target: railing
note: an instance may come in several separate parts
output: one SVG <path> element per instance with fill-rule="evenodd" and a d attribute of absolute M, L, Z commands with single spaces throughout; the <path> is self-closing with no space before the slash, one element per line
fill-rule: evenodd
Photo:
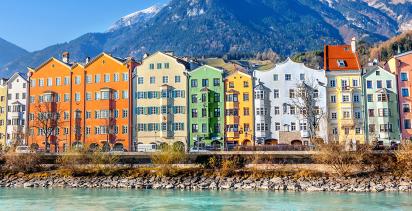
<path fill-rule="evenodd" d="M 264 145 L 262 146 L 236 146 L 232 148 L 230 147 L 226 148 L 230 151 L 307 151 L 312 150 L 312 147 L 308 146 L 300 145 Z"/>

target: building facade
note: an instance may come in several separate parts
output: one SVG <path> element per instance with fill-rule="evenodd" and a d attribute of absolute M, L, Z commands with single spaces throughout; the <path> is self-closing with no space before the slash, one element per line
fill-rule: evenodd
<path fill-rule="evenodd" d="M 6 141 L 7 145 L 26 145 L 26 138 L 27 130 L 26 132 L 27 108 L 27 104 L 28 96 L 27 98 L 28 87 L 28 83 L 25 77 L 18 73 L 15 73 L 7 82 L 7 122 Z"/>
<path fill-rule="evenodd" d="M 168 53 L 158 52 L 144 58 L 141 64 L 135 70 L 136 76 L 134 80 L 135 97 L 134 101 L 135 109 L 134 122 L 136 129 L 134 136 L 136 140 L 137 144 L 155 144 L 159 146 L 165 144 L 188 148 L 187 147 L 189 139 L 188 108 L 188 72 L 190 68 L 190 64 Z"/>
<path fill-rule="evenodd" d="M 328 80 L 327 89 L 328 119 L 328 140 L 348 144 L 365 143 L 364 118 L 363 102 L 362 93 L 361 68 L 358 56 L 356 52 L 356 40 L 353 38 L 351 45 L 342 45 L 334 46 L 326 45 L 324 51 L 324 62 L 326 74 Z"/>
<path fill-rule="evenodd" d="M 252 76 L 240 70 L 237 70 L 225 77 L 225 141 L 227 145 L 247 145 L 249 146 L 254 144 L 254 117 L 253 84 Z"/>
<path fill-rule="evenodd" d="M 365 69 L 365 73 L 362 77 L 364 102 L 365 108 L 365 137 L 368 143 L 375 143 L 381 145 L 389 146 L 393 143 L 398 143 L 400 140 L 399 112 L 396 79 L 395 75 L 379 67 L 375 67 L 371 68 Z"/>
<path fill-rule="evenodd" d="M 402 137 L 404 139 L 412 140 L 412 116 L 411 107 L 412 97 L 411 92 L 412 80 L 412 51 L 410 51 L 405 53 L 397 55 L 390 59 L 386 64 L 386 68 L 396 75 L 397 79 L 397 84 L 399 100 L 400 122 Z"/>
<path fill-rule="evenodd" d="M 54 152 L 59 151 L 64 151 L 73 147 L 81 147 L 93 150 L 97 149 L 112 150 L 132 150 L 131 135 L 131 119 L 132 108 L 129 93 L 131 86 L 131 72 L 137 64 L 131 59 L 120 59 L 103 53 L 92 60 L 88 59 L 84 64 L 69 62 L 69 53 L 64 53 L 62 61 L 52 58 L 35 69 L 29 69 L 29 79 L 30 83 L 29 92 L 29 134 L 28 141 L 31 146 Z"/>
<path fill-rule="evenodd" d="M 7 119 L 7 79 L 2 78 L 1 80 L 0 78 L 0 146 L 0 150 L 4 149 L 6 146 L 6 139 Z"/>
<path fill-rule="evenodd" d="M 190 142 L 190 146 L 196 148 L 206 148 L 223 149 L 224 140 L 224 118 L 223 114 L 224 110 L 224 91 L 223 70 L 218 69 L 210 66 L 205 65 L 194 70 L 189 73 L 189 102 Z"/>
<path fill-rule="evenodd" d="M 279 64 L 271 70 L 265 71 L 260 71 L 256 70 L 254 73 L 256 84 L 254 91 L 255 109 L 255 137 L 258 143 L 267 145 L 274 144 L 289 144 L 308 145 L 310 141 L 310 137 L 319 137 L 326 141 L 327 139 L 327 126 L 326 117 L 327 113 L 326 96 L 326 90 L 325 85 L 327 81 L 324 71 L 312 69 L 307 67 L 303 64 L 294 62 L 289 58 L 284 62 Z M 312 94 L 313 98 L 303 101 L 303 97 L 297 92 L 304 91 Z M 308 105 L 318 111 L 304 113 L 303 111 Z"/>

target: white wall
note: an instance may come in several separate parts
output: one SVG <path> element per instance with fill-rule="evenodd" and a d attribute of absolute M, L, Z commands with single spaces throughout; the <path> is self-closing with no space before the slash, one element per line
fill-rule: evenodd
<path fill-rule="evenodd" d="M 289 97 L 289 89 L 297 89 L 298 84 L 303 83 L 300 79 L 300 74 L 304 74 L 306 84 L 313 84 L 317 86 L 319 93 L 319 108 L 325 113 L 325 117 L 321 124 L 318 134 L 326 140 L 327 134 L 327 126 L 326 117 L 327 113 L 326 98 L 326 88 L 321 85 L 326 85 L 327 83 L 326 75 L 324 70 L 315 70 L 307 67 L 303 64 L 294 62 L 288 58 L 287 60 L 282 63 L 276 65 L 273 69 L 266 71 L 255 70 L 254 73 L 255 81 L 255 85 L 258 86 L 259 80 L 270 94 L 265 95 L 270 98 L 263 101 L 255 99 L 255 128 L 259 122 L 266 122 L 270 124 L 269 133 L 260 133 L 256 129 L 256 137 L 258 140 L 260 136 L 266 135 L 265 139 L 279 139 L 275 124 L 276 122 L 280 123 L 280 131 L 290 131 L 291 122 L 295 122 L 296 126 L 296 131 L 300 131 L 299 124 L 304 119 L 297 115 L 290 114 L 290 106 L 287 106 L 286 114 L 284 111 L 284 104 L 294 105 L 292 101 Z M 257 109 L 264 106 L 268 107 L 268 115 L 257 115 Z M 275 89 L 279 90 L 279 98 L 274 98 L 274 91 Z M 286 82 L 285 78 L 285 74 L 291 74 L 291 80 Z M 275 107 L 279 107 L 279 114 L 275 115 Z M 278 80 L 274 81 L 274 74 L 277 74 Z M 297 108 L 295 113 L 298 113 Z M 302 132 L 308 132 L 306 131 L 301 131 Z"/>

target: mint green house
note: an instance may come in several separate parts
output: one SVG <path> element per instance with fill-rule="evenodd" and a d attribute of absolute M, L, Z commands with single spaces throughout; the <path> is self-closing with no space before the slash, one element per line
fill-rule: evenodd
<path fill-rule="evenodd" d="M 189 82 L 188 86 L 189 92 L 189 133 L 190 141 L 189 139 L 190 148 L 201 149 L 207 149 L 211 148 L 218 149 L 222 149 L 224 142 L 223 138 L 224 134 L 224 88 L 223 77 L 224 71 L 210 66 L 204 65 L 194 70 L 189 73 Z"/>
<path fill-rule="evenodd" d="M 370 144 L 377 143 L 381 145 L 389 146 L 393 143 L 398 143 L 400 140 L 399 109 L 398 104 L 396 75 L 379 67 L 371 67 L 366 69 L 364 74 L 362 77 L 363 87 L 365 123 L 366 140 Z"/>

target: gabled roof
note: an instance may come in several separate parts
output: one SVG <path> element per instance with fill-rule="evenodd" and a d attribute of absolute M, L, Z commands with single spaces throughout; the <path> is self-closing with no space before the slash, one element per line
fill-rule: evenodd
<path fill-rule="evenodd" d="M 193 73 L 201 69 L 205 68 L 209 68 L 219 72 L 223 74 L 224 72 L 224 70 L 222 69 L 216 68 L 209 65 L 203 65 L 199 67 L 189 72 L 191 73 L 188 74 Z"/>
<path fill-rule="evenodd" d="M 106 56 L 112 59 L 118 63 L 122 65 L 127 61 L 126 59 L 122 59 L 117 57 L 112 56 L 104 52 L 101 53 L 97 56 L 93 58 L 90 62 L 85 65 L 84 64 L 84 68 L 86 68 L 96 61 L 103 56 Z"/>
<path fill-rule="evenodd" d="M 21 74 L 22 73 L 17 72 L 13 74 L 12 77 L 8 80 L 7 80 L 6 84 L 8 84 L 15 80 L 18 76 L 19 77 L 23 78 L 23 81 L 24 79 L 27 83 L 27 81 L 26 77 Z"/>
<path fill-rule="evenodd" d="M 356 52 L 352 52 L 351 46 L 349 45 L 325 45 L 324 50 L 324 70 L 327 71 L 335 71 L 356 70 L 360 70 L 361 68 L 360 61 L 359 63 L 359 58 Z M 342 61 L 342 66 L 339 65 L 339 61 Z"/>
<path fill-rule="evenodd" d="M 365 66 L 364 71 L 366 71 L 363 76 L 364 77 L 366 77 L 375 72 L 378 70 L 382 72 L 386 72 L 392 75 L 394 75 L 393 73 L 379 66 L 374 66 L 370 67 L 366 67 Z"/>
<path fill-rule="evenodd" d="M 394 56 L 396 58 L 398 58 L 406 56 L 412 54 L 412 51 L 408 51 Z"/>
<path fill-rule="evenodd" d="M 226 79 L 232 76 L 233 75 L 234 75 L 238 73 L 247 77 L 253 78 L 252 77 L 252 76 L 244 71 L 245 70 L 241 70 L 237 69 L 237 70 L 231 72 L 224 78 Z"/>
<path fill-rule="evenodd" d="M 68 64 L 63 62 L 59 60 L 54 57 L 51 57 L 51 58 L 47 60 L 36 68 L 28 67 L 27 67 L 29 72 L 36 72 L 44 66 L 52 61 L 54 61 L 63 65 L 64 66 L 65 66 L 69 69 L 70 69 L 72 64 Z"/>
<path fill-rule="evenodd" d="M 143 61 L 148 59 L 157 54 L 162 54 L 162 55 L 170 57 L 174 59 L 179 63 L 185 66 L 186 70 L 190 70 L 190 63 L 185 61 L 182 59 L 178 57 L 174 56 L 171 55 L 160 51 L 158 51 L 156 52 L 152 54 L 151 54 L 145 58 L 144 57 Z"/>

